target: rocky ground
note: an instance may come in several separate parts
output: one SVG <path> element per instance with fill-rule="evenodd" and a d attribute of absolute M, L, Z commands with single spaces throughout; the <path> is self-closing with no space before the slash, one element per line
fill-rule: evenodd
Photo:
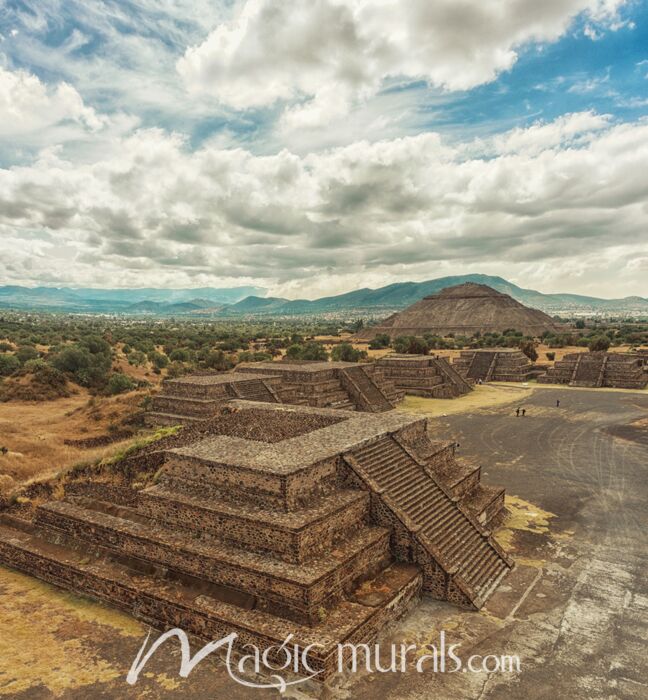
<path fill-rule="evenodd" d="M 519 564 L 480 613 L 459 610 L 451 605 L 430 600 L 423 601 L 381 644 L 384 651 L 390 642 L 415 644 L 419 655 L 445 631 L 448 643 L 460 645 L 458 655 L 464 660 L 471 655 L 519 655 L 521 672 L 435 673 L 428 667 L 416 673 L 414 652 L 404 673 L 361 673 L 334 680 L 322 693 L 328 697 L 365 699 L 464 698 L 474 700 L 517 698 L 631 699 L 648 697 L 646 646 L 648 639 L 648 554 L 645 546 L 648 456 L 645 438 L 648 392 L 532 387 L 488 387 L 496 402 L 457 399 L 447 402 L 453 411 L 443 411 L 430 402 L 432 430 L 442 439 L 454 437 L 460 442 L 460 456 L 482 463 L 484 481 L 506 485 L 510 515 L 497 537 Z M 178 678 L 179 653 L 166 648 L 152 660 L 136 686 L 128 686 L 124 678 L 148 631 L 126 615 L 55 589 L 26 576 L 0 568 L 0 696 L 16 698 L 211 698 L 225 696 L 232 699 L 277 696 L 277 692 L 251 690 L 232 682 L 219 662 L 204 662 L 186 679 Z M 287 691 L 286 697 L 304 698 L 313 696 L 307 686 Z M 527 409 L 525 418 L 514 415 L 518 405 Z M 426 412 L 424 402 L 415 406 L 418 413 Z"/>

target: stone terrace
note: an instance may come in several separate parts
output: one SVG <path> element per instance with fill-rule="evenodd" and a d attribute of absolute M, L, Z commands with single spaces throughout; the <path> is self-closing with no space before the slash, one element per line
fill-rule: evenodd
<path fill-rule="evenodd" d="M 264 648 L 292 634 L 297 645 L 322 644 L 311 653 L 310 664 L 327 675 L 335 670 L 335 643 L 346 641 L 371 643 L 385 626 L 407 610 L 422 592 L 471 608 L 480 608 L 513 565 L 486 529 L 500 518 L 504 490 L 481 486 L 479 468 L 456 462 L 453 443 L 431 441 L 425 419 L 395 412 L 372 415 L 327 409 L 232 400 L 223 416 L 213 421 L 213 434 L 193 445 L 169 450 L 155 485 L 139 490 L 94 482 L 77 482 L 67 489 L 64 500 L 40 504 L 31 521 L 7 514 L 0 517 L 0 562 L 58 585 L 106 601 L 159 628 L 178 626 L 203 638 L 216 639 L 236 630 L 241 644 L 254 643 Z"/>
<path fill-rule="evenodd" d="M 146 415 L 147 425 L 184 425 L 213 418 L 225 403 L 236 398 L 273 403 L 280 400 L 276 392 L 279 382 L 275 376 L 263 375 L 252 377 L 248 374 L 233 372 L 194 374 L 173 379 L 164 379 L 161 392 L 153 397 L 151 409 Z"/>
<path fill-rule="evenodd" d="M 527 356 L 519 350 L 507 349 L 485 350 L 468 350 L 460 352 L 460 357 L 454 360 L 453 367 L 458 373 L 468 381 L 490 381 L 523 382 L 528 381 L 533 376 L 534 366 Z"/>
<path fill-rule="evenodd" d="M 543 375 L 538 378 L 539 383 L 558 384 L 565 384 L 570 386 L 593 387 L 607 387 L 633 389 L 644 389 L 648 384 L 648 362 L 642 354 L 626 354 L 599 352 L 568 353 Z"/>
<path fill-rule="evenodd" d="M 317 407 L 326 407 L 369 412 L 381 412 L 391 410 L 403 397 L 403 392 L 395 388 L 393 383 L 387 378 L 381 368 L 372 363 L 289 361 L 285 360 L 279 362 L 243 363 L 237 367 L 237 372 L 246 372 L 258 374 L 271 374 L 280 378 L 280 386 L 277 392 L 282 402 Z"/>
<path fill-rule="evenodd" d="M 454 398 L 472 391 L 472 387 L 445 359 L 424 355 L 391 354 L 378 360 L 375 365 L 383 372 L 386 378 L 392 381 L 396 388 L 410 395 L 438 398 Z"/>

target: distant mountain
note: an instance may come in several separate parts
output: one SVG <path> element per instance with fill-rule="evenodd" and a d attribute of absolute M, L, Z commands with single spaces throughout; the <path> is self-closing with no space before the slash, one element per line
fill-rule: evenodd
<path fill-rule="evenodd" d="M 242 300 L 225 308 L 223 312 L 226 315 L 236 315 L 248 313 L 271 313 L 278 309 L 283 308 L 290 301 L 282 298 L 268 297 L 250 296 Z"/>
<path fill-rule="evenodd" d="M 233 304 L 253 295 L 265 294 L 266 290 L 256 286 L 245 286 L 233 288 L 165 289 L 147 288 L 125 289 L 56 288 L 46 287 L 29 288 L 18 286 L 2 286 L 0 290 L 0 308 L 9 308 L 40 311 L 58 311 L 74 313 L 146 313 L 168 315 L 189 313 L 209 308 L 219 311 L 226 305 Z"/>
<path fill-rule="evenodd" d="M 593 312 L 648 313 L 648 299 L 637 297 L 610 300 L 572 294 L 544 294 L 534 290 L 521 288 L 500 277 L 477 274 L 450 276 L 417 283 L 413 282 L 396 283 L 376 289 L 364 288 L 343 294 L 312 300 L 296 300 L 286 301 L 279 298 L 266 298 L 250 297 L 226 309 L 228 315 L 235 313 L 279 315 L 318 314 L 355 311 L 359 313 L 386 313 L 403 309 L 425 297 L 437 293 L 446 288 L 470 282 L 486 285 L 498 291 L 509 295 L 524 305 L 550 313 Z"/>
<path fill-rule="evenodd" d="M 312 300 L 299 299 L 295 300 L 264 296 L 266 290 L 258 287 L 179 289 L 82 289 L 8 286 L 0 287 L 0 308 L 71 312 L 200 316 L 204 318 L 255 316 L 341 315 L 368 314 L 377 317 L 401 310 L 425 297 L 449 287 L 469 282 L 484 284 L 515 299 L 525 305 L 551 314 L 590 313 L 614 313 L 634 315 L 648 315 L 648 299 L 636 296 L 619 299 L 607 299 L 571 294 L 544 294 L 534 290 L 522 288 L 500 277 L 476 274 L 445 277 L 421 282 L 394 283 L 377 289 L 363 288 L 343 294 Z"/>
<path fill-rule="evenodd" d="M 150 300 L 137 302 L 126 307 L 125 311 L 136 313 L 149 313 L 165 315 L 170 315 L 178 313 L 186 313 L 214 307 L 212 302 L 202 299 L 192 299 L 191 301 L 170 303 L 151 301 Z M 222 304 L 217 308 L 223 309 Z"/>

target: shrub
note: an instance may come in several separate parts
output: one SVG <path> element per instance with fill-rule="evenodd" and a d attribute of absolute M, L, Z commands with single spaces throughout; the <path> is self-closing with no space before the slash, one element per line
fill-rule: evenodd
<path fill-rule="evenodd" d="M 27 360 L 23 365 L 23 369 L 31 373 L 35 373 L 40 370 L 45 368 L 49 368 L 54 369 L 49 365 L 47 364 L 45 360 L 41 358 Z"/>
<path fill-rule="evenodd" d="M 168 378 L 176 378 L 182 376 L 186 373 L 186 369 L 184 364 L 180 362 L 172 362 L 168 367 Z"/>
<path fill-rule="evenodd" d="M 107 384 L 107 392 L 111 395 L 116 395 L 135 389 L 135 384 L 131 378 L 124 374 L 120 373 L 113 373 L 110 377 Z"/>
<path fill-rule="evenodd" d="M 40 384 L 44 386 L 47 386 L 55 390 L 61 391 L 65 390 L 67 383 L 65 375 L 55 368 L 44 363 L 43 366 L 39 366 L 34 373 L 35 380 Z M 37 360 L 33 362 L 39 362 Z"/>
<path fill-rule="evenodd" d="M 537 361 L 538 357 L 536 346 L 534 342 L 530 340 L 526 340 L 519 343 L 519 349 L 533 362 Z"/>
<path fill-rule="evenodd" d="M 157 370 L 160 370 L 168 366 L 169 362 L 169 359 L 166 355 L 156 351 L 153 351 L 148 353 L 148 359 Z"/>
<path fill-rule="evenodd" d="M 303 360 L 311 360 L 326 361 L 328 358 L 328 354 L 325 348 L 317 342 L 312 341 L 304 344 L 294 343 L 287 350 L 286 357 L 290 359 Z"/>
<path fill-rule="evenodd" d="M 207 353 L 202 362 L 205 368 L 218 370 L 219 371 L 225 371 L 231 369 L 235 363 L 221 350 L 217 350 Z"/>
<path fill-rule="evenodd" d="M 328 358 L 328 354 L 325 348 L 317 342 L 309 342 L 305 344 L 301 359 L 306 360 L 313 360 L 326 361 Z"/>
<path fill-rule="evenodd" d="M 141 366 L 145 364 L 147 359 L 145 354 L 139 350 L 132 350 L 127 357 L 128 363 L 132 366 Z"/>
<path fill-rule="evenodd" d="M 545 354 L 548 360 L 553 361 L 555 360 L 556 353 L 554 352 L 546 352 Z"/>
<path fill-rule="evenodd" d="M 111 367 L 111 355 L 110 346 L 101 338 L 91 336 L 83 342 L 65 347 L 52 358 L 52 365 L 60 371 L 73 376 L 74 380 L 80 385 L 88 387 L 100 387 L 106 384 Z"/>
<path fill-rule="evenodd" d="M 390 336 L 387 334 L 377 334 L 374 339 L 370 340 L 369 347 L 371 349 L 381 349 L 389 347 L 390 341 Z"/>
<path fill-rule="evenodd" d="M 169 356 L 170 362 L 188 362 L 190 359 L 190 355 L 189 351 L 183 348 L 178 348 L 173 350 Z"/>
<path fill-rule="evenodd" d="M 429 348 L 425 339 L 413 336 L 399 336 L 394 340 L 393 347 L 396 352 L 407 354 L 428 354 Z"/>
<path fill-rule="evenodd" d="M 366 351 L 355 349 L 349 342 L 343 342 L 333 348 L 331 356 L 334 361 L 357 362 L 363 359 L 366 359 L 367 355 Z"/>
<path fill-rule="evenodd" d="M 257 352 L 243 351 L 238 354 L 237 359 L 239 363 L 246 362 L 261 362 L 268 361 L 272 360 L 272 355 L 262 352 Z"/>
<path fill-rule="evenodd" d="M 0 343 L 0 353 L 10 352 L 14 349 L 12 344 L 11 344 L 4 341 Z"/>
<path fill-rule="evenodd" d="M 22 365 L 31 360 L 34 360 L 40 357 L 40 355 L 36 348 L 32 346 L 25 345 L 20 347 L 16 353 L 16 357 Z"/>
<path fill-rule="evenodd" d="M 0 376 L 8 376 L 12 374 L 20 368 L 20 363 L 15 355 L 7 354 L 2 354 L 0 357 Z"/>
<path fill-rule="evenodd" d="M 607 351 L 610 346 L 610 339 L 606 336 L 601 335 L 593 338 L 589 343 L 588 347 L 591 352 L 602 351 Z"/>

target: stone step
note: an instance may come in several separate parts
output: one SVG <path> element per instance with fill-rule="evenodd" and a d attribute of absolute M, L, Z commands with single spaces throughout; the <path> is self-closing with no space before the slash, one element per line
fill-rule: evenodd
<path fill-rule="evenodd" d="M 460 588 L 477 607 L 483 603 L 482 591 L 492 589 L 492 579 L 500 575 L 500 565 L 509 568 L 507 563 L 485 537 L 477 526 L 448 495 L 422 466 L 418 464 L 400 444 L 389 436 L 353 452 L 352 465 L 357 462 L 361 469 L 377 483 L 390 506 L 397 512 L 405 515 L 420 528 L 424 546 L 434 548 L 434 557 L 440 558 L 440 564 L 450 571 L 457 571 L 463 583 Z M 470 574 L 468 581 L 462 574 L 465 570 Z"/>
<path fill-rule="evenodd" d="M 207 595 L 203 586 L 166 578 L 162 579 L 142 574 L 114 561 L 47 542 L 34 535 L 0 523 L 0 563 L 77 594 L 86 595 L 131 614 L 138 619 L 161 630 L 178 627 L 206 642 L 220 639 L 236 632 L 235 650 L 248 654 L 243 645 L 254 644 L 262 651 L 270 646 L 278 647 L 291 635 L 291 642 L 303 649 L 309 646 L 309 667 L 319 672 L 322 680 L 337 670 L 337 645 L 347 642 L 371 644 L 381 629 L 403 615 L 421 593 L 421 575 L 416 567 L 396 563 L 379 572 L 373 581 L 368 581 L 347 600 L 341 602 L 313 626 L 300 625 L 265 612 L 240 606 L 212 591 Z M 269 655 L 279 666 L 286 660 Z"/>
<path fill-rule="evenodd" d="M 192 416 L 160 412 L 150 411 L 145 414 L 145 421 L 147 425 L 154 426 L 168 427 L 172 426 L 194 424 L 206 419 Z"/>
<path fill-rule="evenodd" d="M 334 550 L 309 563 L 292 564 L 215 541 L 204 542 L 161 527 L 153 531 L 146 525 L 84 508 L 64 501 L 46 503 L 38 508 L 35 520 L 37 525 L 58 531 L 75 540 L 92 544 L 98 542 L 107 549 L 171 569 L 179 573 L 193 576 L 255 596 L 265 609 L 280 609 L 283 616 L 312 624 L 319 607 L 327 608 L 341 597 L 344 588 L 373 566 L 389 561 L 389 530 L 366 526 L 355 531 L 347 541 L 338 544 Z"/>
<path fill-rule="evenodd" d="M 206 498 L 184 494 L 175 489 L 166 488 L 162 485 L 157 485 L 138 493 L 138 509 L 150 517 L 184 531 L 208 533 L 242 547 L 267 552 L 292 563 L 300 563 L 332 547 L 335 541 L 344 537 L 352 527 L 360 527 L 368 512 L 369 493 L 359 490 L 337 490 L 322 497 L 313 507 L 289 513 L 232 503 L 218 498 Z"/>

